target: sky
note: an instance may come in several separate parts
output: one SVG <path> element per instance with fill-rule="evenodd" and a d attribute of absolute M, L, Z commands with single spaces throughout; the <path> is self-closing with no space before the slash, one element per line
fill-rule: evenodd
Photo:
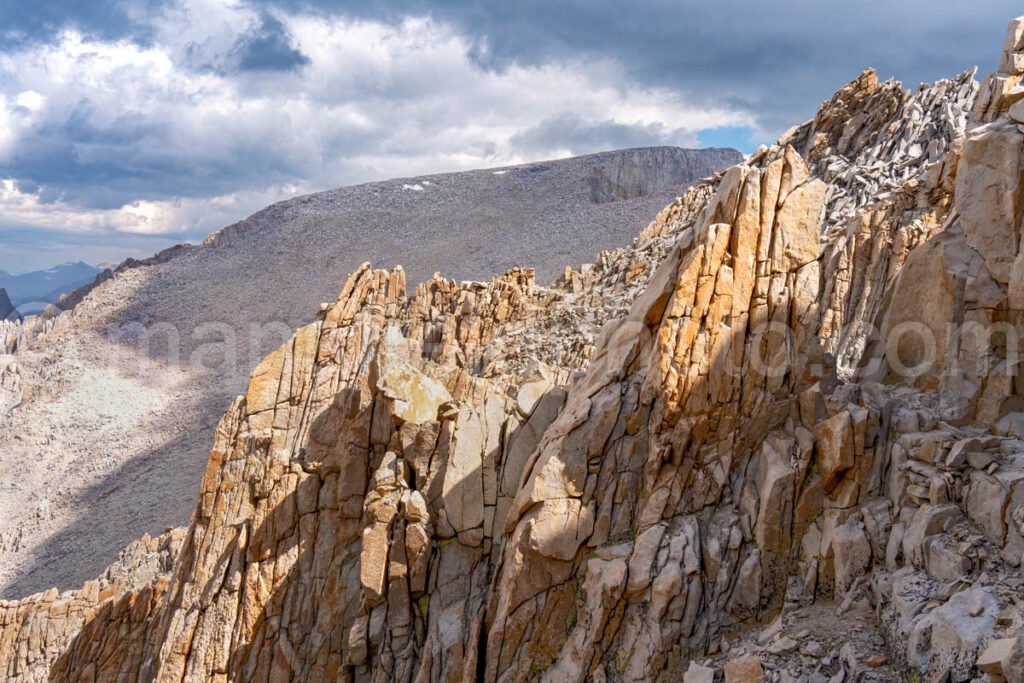
<path fill-rule="evenodd" d="M 94 263 L 148 256 L 174 243 L 193 242 L 276 201 L 300 194 L 368 181 L 511 164 L 634 146 L 731 146 L 747 152 L 812 116 L 820 103 L 869 65 L 911 87 L 978 66 L 982 74 L 994 70 L 1007 21 L 1021 12 L 1020 3 L 998 0 L 975 3 L 947 0 L 632 0 L 505 1 L 441 0 L 8 0 L 0 4 L 0 268 L 15 274 L 76 259 Z"/>

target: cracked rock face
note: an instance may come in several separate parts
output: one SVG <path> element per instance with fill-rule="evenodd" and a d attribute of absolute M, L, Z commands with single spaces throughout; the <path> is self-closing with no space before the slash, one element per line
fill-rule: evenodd
<path fill-rule="evenodd" d="M 487 278 L 521 264 L 531 266 L 545 284 L 578 260 L 593 260 L 599 249 L 624 245 L 669 202 L 704 177 L 743 160 L 736 150 L 656 147 L 614 151 L 555 161 L 369 183 L 298 197 L 271 206 L 210 236 L 202 244 L 175 246 L 141 262 L 131 259 L 22 324 L 7 321 L 0 302 L 0 358 L 17 351 L 19 389 L 0 401 L 0 471 L 24 487 L 7 491 L 0 512 L 0 598 L 15 598 L 53 586 L 73 589 L 114 561 L 118 549 L 146 531 L 187 524 L 218 420 L 237 394 L 244 393 L 252 368 L 314 316 L 322 302 L 334 301 L 343 282 L 364 261 L 403 265 L 411 286 L 429 279 L 437 270 L 456 280 Z M 633 263 L 632 278 L 642 278 L 643 267 Z"/>
<path fill-rule="evenodd" d="M 127 554 L 103 581 L 60 595 L 53 591 L 0 605 L 0 671 L 13 680 L 682 681 L 1016 681 L 1024 674 L 1024 610 L 1019 605 L 1024 554 L 1024 385 L 1018 373 L 1021 322 L 1019 179 L 1024 140 L 1013 117 L 1024 46 L 1021 19 L 1011 25 L 999 72 L 979 89 L 970 73 L 908 93 L 865 72 L 824 104 L 815 118 L 728 171 L 703 182 L 665 209 L 629 248 L 614 250 L 545 288 L 524 268 L 483 283 L 431 280 L 407 292 L 404 271 L 361 267 L 317 318 L 262 362 L 219 426 L 190 527 Z M 950 332 L 950 323 L 999 332 L 985 337 Z"/>

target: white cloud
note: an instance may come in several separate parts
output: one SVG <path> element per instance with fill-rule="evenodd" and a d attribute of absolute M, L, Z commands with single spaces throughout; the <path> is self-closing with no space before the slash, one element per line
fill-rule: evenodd
<path fill-rule="evenodd" d="M 275 15 L 309 63 L 296 70 L 227 72 L 201 64 L 215 64 L 260 17 L 245 6 L 207 0 L 189 0 L 160 16 L 151 44 L 92 40 L 69 30 L 52 43 L 0 54 L 0 176 L 10 176 L 0 187 L 0 225 L 94 232 L 165 234 L 210 232 L 286 195 L 363 181 L 516 163 L 591 151 L 584 142 L 521 147 L 522 134 L 569 112 L 583 123 L 670 132 L 654 139 L 694 144 L 693 130 L 727 125 L 752 125 L 751 116 L 724 108 L 692 105 L 670 91 L 636 85 L 614 61 L 564 61 L 485 72 L 467 55 L 472 46 L 450 26 L 415 17 L 394 25 L 310 16 Z"/>
<path fill-rule="evenodd" d="M 30 90 L 8 96 L 0 91 L 0 163 L 11 156 L 27 131 L 38 122 L 45 103 L 45 97 L 37 92 Z"/>
<path fill-rule="evenodd" d="M 38 194 L 21 191 L 14 180 L 0 180 L 0 220 L 10 227 L 21 230 L 62 230 L 94 235 L 113 232 L 140 235 L 176 234 L 180 233 L 201 234 L 212 232 L 270 204 L 298 194 L 297 187 L 289 185 L 241 191 L 225 195 L 207 198 L 180 198 L 168 201 L 137 200 L 114 209 L 93 209 L 71 205 L 63 201 L 43 202 Z"/>

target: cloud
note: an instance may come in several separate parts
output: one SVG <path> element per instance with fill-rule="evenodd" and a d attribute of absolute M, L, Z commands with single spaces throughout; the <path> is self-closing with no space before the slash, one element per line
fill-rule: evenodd
<path fill-rule="evenodd" d="M 187 198 L 160 201 L 138 200 L 113 208 L 92 208 L 69 204 L 61 200 L 46 201 L 39 191 L 26 191 L 13 180 L 0 180 L 0 209 L 3 213 L 3 223 L 8 229 L 35 230 L 101 235 L 115 232 L 144 235 L 180 234 L 192 238 L 206 235 L 244 215 L 297 194 L 297 188 L 289 185 L 248 190 L 215 197 Z"/>
<path fill-rule="evenodd" d="M 236 37 L 229 50 L 217 54 L 217 41 L 208 38 L 201 43 L 190 43 L 186 45 L 187 62 L 195 69 L 213 71 L 223 75 L 245 71 L 259 72 L 290 71 L 299 69 L 309 64 L 310 60 L 304 53 L 292 45 L 292 36 L 283 22 L 265 10 L 250 26 Z"/>
<path fill-rule="evenodd" d="M 0 229 L 35 235 L 40 244 L 61 234 L 107 235 L 111 243 L 141 233 L 193 240 L 279 197 L 364 181 L 522 162 L 627 146 L 737 140 L 750 147 L 813 115 L 818 103 L 870 64 L 913 84 L 954 74 L 976 63 L 992 69 L 1007 20 L 1019 10 L 1008 0 L 972 4 L 928 1 L 841 3 L 782 0 L 752 3 L 747 0 L 637 0 L 627 11 L 611 0 L 570 0 L 558 3 L 496 3 L 479 0 L 231 0 L 55 0 L 48 2 L 0 4 L 0 181 Z"/>
<path fill-rule="evenodd" d="M 757 114 L 761 136 L 774 136 L 791 125 L 812 116 L 819 102 L 867 67 L 876 66 L 883 75 L 894 75 L 911 85 L 957 74 L 977 64 L 985 71 L 994 68 L 1007 21 L 1020 13 L 1020 3 L 1012 0 L 967 3 L 956 0 L 902 0 L 898 2 L 820 2 L 809 0 L 716 0 L 634 0 L 626 11 L 618 0 L 495 3 L 488 0 L 380 0 L 370 3 L 359 0 L 252 0 L 253 5 L 385 21 L 408 15 L 428 16 L 451 25 L 471 43 L 471 53 L 483 67 L 500 71 L 512 64 L 533 65 L 558 60 L 611 59 L 622 65 L 627 78 L 644 87 L 668 87 L 695 104 L 713 102 Z"/>
<path fill-rule="evenodd" d="M 287 71 L 307 65 L 310 59 L 290 44 L 290 36 L 283 23 L 269 14 L 263 13 L 259 26 L 239 37 L 232 52 L 240 70 L 255 71 Z"/>
<path fill-rule="evenodd" d="M 143 41 L 151 34 L 150 17 L 154 16 L 165 3 L 159 0 L 88 0 L 47 0 L 43 2 L 0 2 L 0 48 L 6 49 L 16 46 L 48 41 L 65 30 L 72 29 L 89 36 L 104 40 L 133 39 Z"/>
<path fill-rule="evenodd" d="M 713 3 L 702 0 L 635 0 L 627 12 L 614 0 L 500 3 L 483 0 L 245 0 L 235 3 L 214 0 L 55 0 L 35 3 L 8 3 L 0 12 L 0 27 L 31 40 L 47 40 L 67 27 L 103 39 L 127 39 L 143 43 L 165 40 L 172 35 L 190 35 L 199 45 L 225 27 L 231 31 L 227 52 L 239 38 L 239 62 L 261 69 L 293 69 L 303 64 L 304 49 L 288 39 L 289 18 L 303 16 L 398 25 L 409 17 L 427 17 L 452 27 L 462 38 L 477 65 L 499 71 L 513 64 L 533 66 L 562 61 L 614 60 L 638 87 L 672 88 L 696 106 L 709 101 L 757 114 L 762 135 L 776 134 L 797 120 L 811 116 L 818 102 L 869 65 L 905 80 L 910 85 L 951 75 L 974 65 L 992 69 L 1006 22 L 1020 11 L 1019 2 L 995 0 L 981 4 L 946 0 L 842 3 L 805 0 L 722 0 Z"/>
<path fill-rule="evenodd" d="M 38 192 L 25 191 L 12 180 L 0 180 L 0 262 L 10 271 L 23 271 L 44 268 L 59 262 L 84 259 L 91 263 L 103 261 L 117 262 L 128 256 L 144 258 L 174 243 L 189 241 L 195 243 L 207 235 L 271 204 L 295 196 L 299 189 L 289 185 L 252 189 L 214 197 L 176 199 L 160 201 L 135 201 L 116 208 L 104 209 L 71 205 L 60 200 L 45 202 Z"/>
<path fill-rule="evenodd" d="M 565 112 L 515 135 L 509 140 L 513 146 L 526 152 L 560 150 L 570 155 L 575 155 L 611 149 L 662 145 L 697 146 L 697 137 L 690 131 L 685 129 L 669 130 L 661 122 L 630 124 L 610 120 L 596 121 L 587 121 L 574 112 Z"/>
<path fill-rule="evenodd" d="M 722 107 L 694 107 L 669 90 L 632 86 L 614 61 L 560 62 L 486 71 L 470 58 L 470 43 L 448 25 L 417 17 L 394 25 L 307 15 L 272 21 L 265 15 L 227 15 L 225 19 L 251 29 L 214 31 L 201 41 L 187 35 L 176 43 L 164 36 L 149 46 L 130 41 L 97 41 L 68 30 L 49 43 L 0 54 L 0 131 L 0 175 L 11 182 L 0 203 L 0 222 L 20 222 L 66 228 L 74 211 L 82 211 L 81 230 L 191 234 L 196 225 L 181 214 L 182 207 L 213 198 L 321 189 L 360 181 L 510 163 L 631 144 L 694 143 L 693 131 L 726 123 L 748 123 L 749 117 Z M 303 65 L 300 69 L 246 67 L 237 69 L 195 69 L 196 54 L 235 54 L 267 43 L 267 35 L 302 47 Z"/>

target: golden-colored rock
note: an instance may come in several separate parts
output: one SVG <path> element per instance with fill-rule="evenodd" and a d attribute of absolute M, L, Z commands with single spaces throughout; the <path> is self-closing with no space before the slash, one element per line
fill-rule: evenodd
<path fill-rule="evenodd" d="M 707 648 L 777 618 L 786 603 L 832 599 L 878 570 L 870 584 L 897 660 L 930 675 L 945 664 L 974 666 L 973 650 L 994 632 L 1000 596 L 981 581 L 931 611 L 918 608 L 939 593 L 927 575 L 975 565 L 999 577 L 1008 557 L 1024 555 L 1018 508 L 1024 507 L 1024 480 L 1012 461 L 1018 444 L 1005 434 L 1022 404 L 1011 372 L 1001 381 L 987 369 L 908 382 L 879 371 L 889 385 L 854 382 L 861 363 L 888 358 L 865 332 L 916 320 L 935 330 L 952 319 L 1020 323 L 1007 282 L 987 275 L 994 263 L 1017 259 L 1009 200 L 983 201 L 990 185 L 1014 194 L 1012 153 L 984 139 L 1006 125 L 974 130 L 958 171 L 957 146 L 976 87 L 961 78 L 910 94 L 867 71 L 823 105 L 816 118 L 669 205 L 631 247 L 608 252 L 549 287 L 538 286 L 530 269 L 515 269 L 484 284 L 434 278 L 406 294 L 404 272 L 361 268 L 346 281 L 338 300 L 256 368 L 244 400 L 237 400 L 219 425 L 195 515 L 174 562 L 141 586 L 102 581 L 68 597 L 49 594 L 0 605 L 0 671 L 15 679 L 136 680 L 555 681 L 704 679 L 721 665 L 727 682 L 762 682 L 766 674 L 759 657 L 715 654 Z M 1010 341 L 965 343 L 955 350 L 1012 366 Z M 970 560 L 953 563 L 953 532 L 968 534 L 960 503 L 987 536 L 963 543 Z M 963 429 L 987 433 L 968 459 L 950 451 Z M 959 415 L 956 425 L 938 419 L 950 396 L 971 397 Z M 688 666 L 711 656 L 711 667 Z"/>

